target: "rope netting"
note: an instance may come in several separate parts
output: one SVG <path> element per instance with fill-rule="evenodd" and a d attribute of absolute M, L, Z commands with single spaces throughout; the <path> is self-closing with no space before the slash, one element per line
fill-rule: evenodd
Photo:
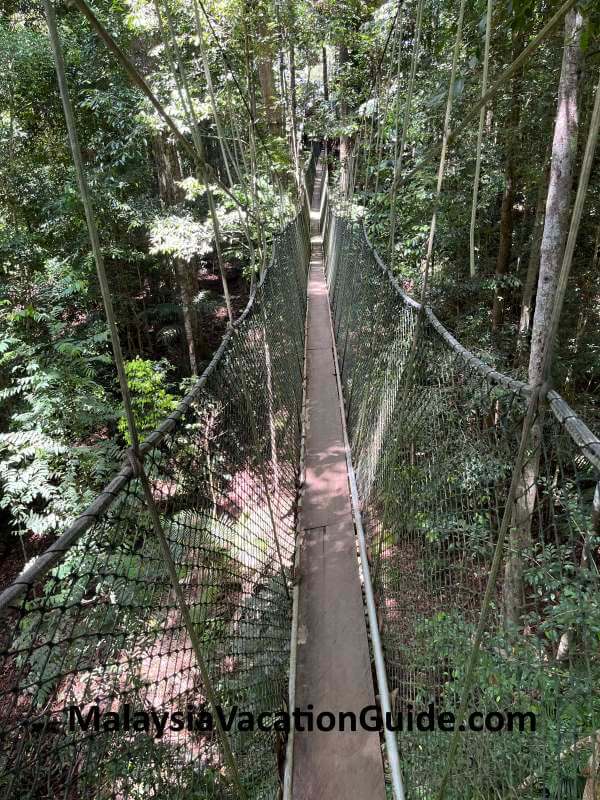
<path fill-rule="evenodd" d="M 82 517 L 0 597 L 3 620 L 0 701 L 1 716 L 0 796 L 14 798 L 222 798 L 242 796 L 225 766 L 220 738 L 200 712 L 212 712 L 150 518 L 139 479 L 126 466 Z M 210 365 L 176 411 L 142 446 L 145 468 L 191 618 L 197 629 L 213 689 L 227 719 L 233 707 L 250 714 L 285 709 L 291 623 L 290 574 L 295 542 L 296 498 L 300 456 L 306 274 L 310 252 L 307 205 L 274 239 L 272 260 L 243 314 L 225 336 Z M 227 736 L 245 796 L 256 798 L 276 798 L 285 743 L 277 731 L 238 730 L 238 719 Z M 171 715 L 161 736 L 154 721 L 147 736 L 142 716 L 136 729 L 133 715 L 152 710 Z M 305 176 L 309 193 L 314 176 L 314 154 Z"/>
<path fill-rule="evenodd" d="M 594 798 L 600 760 L 600 696 L 598 547 L 600 543 L 600 443 L 555 391 L 546 391 L 531 428 L 509 527 L 473 679 L 463 698 L 466 669 L 473 646 L 531 392 L 527 385 L 495 371 L 464 349 L 431 313 L 406 295 L 371 246 L 362 225 L 323 208 L 328 279 L 353 458 L 367 534 L 390 692 L 395 705 L 398 742 L 407 798 L 427 800 L 439 796 L 446 770 L 450 773 L 444 795 L 455 800 L 498 798 Z M 419 712 L 456 713 L 462 699 L 466 700 L 466 730 L 458 735 L 455 758 L 448 760 L 453 735 L 447 730 L 416 731 L 416 717 Z M 468 716 L 480 712 L 473 725 L 491 727 L 487 732 L 471 731 Z M 515 625 L 515 593 L 519 611 Z"/>

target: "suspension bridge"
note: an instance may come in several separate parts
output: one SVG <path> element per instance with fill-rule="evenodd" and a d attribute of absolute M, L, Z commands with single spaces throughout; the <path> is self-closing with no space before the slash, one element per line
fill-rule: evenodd
<path fill-rule="evenodd" d="M 0 796 L 4 798 L 111 798 L 382 799 L 595 798 L 598 754 L 598 578 L 596 564 L 600 514 L 600 439 L 548 383 L 533 386 L 495 370 L 459 343 L 428 305 L 407 295 L 348 203 L 333 194 L 329 152 L 316 142 L 307 156 L 298 206 L 273 240 L 270 262 L 254 283 L 244 312 L 230 324 L 210 363 L 172 414 L 141 444 L 130 419 L 133 445 L 124 466 L 86 511 L 0 595 L 3 630 L 0 647 Z M 528 601 L 557 624 L 525 625 L 506 645 L 500 575 L 518 568 L 543 572 Z M 455 711 L 456 727 L 421 730 L 401 721 L 432 706 L 436 715 Z M 368 708 L 395 724 L 344 730 L 330 721 Z M 84 205 L 87 187 L 58 58 L 60 88 Z M 320 716 L 330 730 L 275 724 L 297 709 Z M 573 603 L 551 593 L 558 574 L 569 577 Z M 475 709 L 495 736 L 463 724 Z M 520 715 L 537 721 L 521 734 L 508 726 Z M 92 204 L 85 206 L 94 250 Z M 450 138 L 446 121 L 442 154 Z M 270 724 L 254 724 L 265 712 Z"/>
<path fill-rule="evenodd" d="M 406 296 L 369 242 L 363 227 L 328 208 L 326 169 L 312 155 L 305 179 L 313 198 L 276 238 L 268 270 L 191 393 L 142 447 L 142 455 L 189 616 L 198 633 L 205 669 L 204 680 L 151 523 L 139 476 L 127 464 L 87 511 L 0 596 L 4 616 L 2 796 L 139 797 L 149 782 L 167 797 L 272 797 L 283 784 L 288 797 L 385 797 L 385 783 L 393 784 L 389 744 L 375 731 L 279 732 L 168 730 L 158 737 L 113 733 L 124 725 L 123 710 L 178 708 L 193 715 L 207 704 L 206 679 L 221 706 L 256 713 L 313 705 L 314 713 L 356 712 L 375 704 L 398 713 L 449 690 L 449 664 L 436 662 L 433 622 L 463 608 L 476 621 L 502 511 L 509 491 L 510 468 L 527 411 L 528 386 L 493 370 L 460 345 L 430 311 Z M 567 527 L 575 538 L 588 530 L 600 466 L 600 443 L 555 391 L 548 391 L 539 458 L 539 526 L 554 531 Z M 399 733 L 402 771 L 408 796 L 427 797 L 431 760 L 448 753 L 448 734 Z M 498 653 L 498 683 L 508 660 L 523 671 L 517 697 L 538 691 L 540 673 L 555 684 L 556 697 L 568 692 L 575 672 L 545 661 L 533 642 L 526 652 Z M 451 779 L 453 796 L 459 797 L 465 770 L 495 763 L 494 742 L 470 733 L 460 743 Z M 540 760 L 557 756 L 539 730 L 520 742 L 516 768 L 534 797 Z M 507 699 L 501 688 L 478 685 L 476 677 L 469 693 L 489 711 L 501 711 Z M 443 647 L 444 659 L 463 659 L 472 634 L 458 629 L 455 643 Z M 227 740 L 238 781 L 224 765 L 223 742 Z M 76 706 L 89 727 L 68 727 Z M 567 503 L 566 493 L 576 490 L 581 504 Z M 435 525 L 439 517 L 452 520 L 452 528 Z M 472 529 L 479 530 L 479 548 L 473 548 Z M 573 770 L 563 755 L 556 767 Z M 498 608 L 487 622 L 491 637 Z"/>

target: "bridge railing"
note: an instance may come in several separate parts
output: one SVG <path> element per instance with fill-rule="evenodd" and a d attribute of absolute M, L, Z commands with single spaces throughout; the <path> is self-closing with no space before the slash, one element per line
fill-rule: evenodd
<path fill-rule="evenodd" d="M 317 140 L 313 140 L 311 143 L 311 148 L 310 153 L 304 172 L 304 180 L 305 188 L 309 204 L 313 192 L 316 175 L 317 164 L 321 148 L 321 143 Z"/>
<path fill-rule="evenodd" d="M 407 296 L 369 242 L 363 226 L 328 210 L 325 222 L 326 265 L 354 465 L 369 544 L 389 686 L 404 727 L 398 736 L 406 793 L 409 798 L 436 798 L 447 763 L 452 736 L 437 725 L 438 714 L 457 711 L 517 453 L 530 390 L 526 384 L 497 372 L 460 345 L 432 312 Z M 554 390 L 547 394 L 535 420 L 511 518 L 511 523 L 473 682 L 468 690 L 466 731 L 461 733 L 445 797 L 457 800 L 488 798 L 580 797 L 600 762 L 598 745 L 600 665 L 598 642 L 600 623 L 598 548 L 600 541 L 600 442 Z M 490 732 L 468 731 L 471 713 L 475 727 L 490 724 Z M 431 732 L 416 731 L 416 714 L 425 711 L 421 721 Z"/>
<path fill-rule="evenodd" d="M 139 480 L 126 465 L 82 516 L 0 596 L 3 630 L 0 651 L 1 685 L 0 798 L 44 798 L 241 797 L 225 764 L 214 721 L 199 715 L 211 709 L 146 508 Z M 227 720 L 237 705 L 240 712 L 227 736 L 247 798 L 276 798 L 284 743 L 276 731 L 249 730 L 250 714 L 283 709 L 286 700 L 291 614 L 289 569 L 293 559 L 297 485 L 300 451 L 306 281 L 310 247 L 307 206 L 274 239 L 271 261 L 243 313 L 226 334 L 211 363 L 176 410 L 143 444 L 144 462 L 191 617 L 197 628 L 212 685 Z M 148 715 L 155 708 L 158 722 Z"/>

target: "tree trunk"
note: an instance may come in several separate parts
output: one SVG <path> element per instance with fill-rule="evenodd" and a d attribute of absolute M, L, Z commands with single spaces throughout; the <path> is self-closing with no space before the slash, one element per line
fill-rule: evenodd
<path fill-rule="evenodd" d="M 298 186 L 300 184 L 301 178 L 300 173 L 298 135 L 297 114 L 296 68 L 295 65 L 295 49 L 293 41 L 290 41 L 289 54 L 290 82 L 290 101 L 291 123 L 291 141 L 293 160 L 296 169 Z"/>
<path fill-rule="evenodd" d="M 154 149 L 158 180 L 159 196 L 165 206 L 174 206 L 183 200 L 183 194 L 177 182 L 181 180 L 181 170 L 177 152 L 175 146 L 166 140 L 163 135 L 158 135 L 154 140 Z M 175 272 L 182 305 L 183 322 L 191 373 L 197 375 L 196 333 L 198 329 L 197 315 L 193 303 L 193 293 L 191 289 L 190 275 L 188 266 L 179 259 L 175 259 Z"/>
<path fill-rule="evenodd" d="M 523 287 L 517 346 L 517 365 L 526 366 L 529 354 L 528 340 L 531 326 L 533 305 L 534 290 L 538 275 L 541 254 L 540 250 L 542 238 L 545 209 L 545 203 L 548 185 L 549 173 L 548 167 L 545 165 L 542 179 L 538 187 L 538 193 L 535 214 L 531 236 L 531 246 L 526 277 Z"/>
<path fill-rule="evenodd" d="M 577 97 L 582 59 L 580 40 L 582 17 L 578 10 L 572 10 L 565 16 L 565 39 L 556 113 L 549 183 L 541 250 L 540 267 L 529 364 L 529 383 L 533 388 L 548 378 L 544 373 L 544 351 L 547 345 L 548 332 L 568 230 L 573 176 L 577 156 L 578 113 Z M 542 420 L 540 414 L 532 429 L 530 447 L 531 456 L 523 468 L 513 514 L 504 582 L 504 608 L 506 625 L 514 630 L 520 623 L 524 603 L 523 552 L 531 546 L 531 522 L 537 497 L 537 482 L 539 475 L 540 447 Z"/>
<path fill-rule="evenodd" d="M 265 111 L 266 121 L 270 131 L 274 135 L 280 135 L 280 121 L 274 89 L 273 70 L 273 61 L 271 57 L 265 56 L 259 57 L 257 70 L 259 83 Z"/>
<path fill-rule="evenodd" d="M 325 46 L 323 46 L 322 51 L 322 65 L 323 87 L 324 99 L 327 103 L 329 100 L 329 93 L 328 72 L 327 55 L 327 51 Z"/>
<path fill-rule="evenodd" d="M 175 146 L 167 139 L 165 135 L 157 135 L 153 142 L 159 194 L 161 200 L 165 206 L 170 206 L 175 205 L 182 201 L 184 195 L 176 182 L 181 180 L 181 174 L 179 161 Z"/>
<path fill-rule="evenodd" d="M 586 768 L 583 773 L 587 778 L 583 793 L 582 800 L 600 800 L 600 736 L 597 732 L 593 737 L 593 748 Z"/>
<path fill-rule="evenodd" d="M 180 258 L 174 258 L 175 268 L 182 304 L 184 328 L 191 373 L 193 375 L 198 375 L 195 342 L 196 315 L 193 303 L 193 296 L 190 289 L 189 272 L 185 263 Z"/>
<path fill-rule="evenodd" d="M 574 171 L 576 165 L 579 112 L 577 98 L 582 60 L 580 41 L 582 18 L 580 12 L 573 10 L 567 14 L 565 21 L 565 43 L 558 97 L 558 103 L 553 142 L 549 184 L 541 248 L 540 267 L 529 364 L 529 381 L 532 386 L 545 379 L 541 372 L 544 340 L 551 316 L 568 230 Z"/>
<path fill-rule="evenodd" d="M 349 177 L 351 150 L 351 137 L 346 134 L 341 134 L 339 141 L 340 175 L 340 189 L 344 197 L 349 189 Z M 342 126 L 347 125 L 348 106 L 344 98 L 346 93 L 342 90 L 339 106 L 340 119 Z M 342 72 L 344 67 L 348 62 L 349 58 L 348 48 L 344 45 L 340 45 L 338 51 L 339 68 Z"/>

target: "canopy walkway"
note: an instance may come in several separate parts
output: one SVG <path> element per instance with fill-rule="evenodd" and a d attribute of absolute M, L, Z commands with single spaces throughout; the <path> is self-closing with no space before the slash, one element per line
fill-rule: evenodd
<path fill-rule="evenodd" d="M 426 303 L 447 146 L 464 127 L 449 128 L 464 6 L 462 0 L 443 133 L 433 150 L 441 152 L 420 303 L 408 296 L 369 238 L 364 215 L 356 214 L 352 168 L 344 174 L 345 192 L 333 192 L 328 151 L 315 142 L 303 170 L 293 129 L 295 207 L 289 214 L 281 197 L 281 229 L 273 238 L 269 264 L 253 275 L 248 305 L 236 320 L 226 295 L 229 326 L 212 359 L 173 413 L 140 444 L 137 440 L 102 257 L 49 0 L 45 1 L 71 146 L 114 348 L 131 440 L 125 464 L 87 510 L 0 595 L 0 722 L 0 799 L 197 800 L 538 800 L 597 800 L 600 757 L 599 650 L 600 440 L 548 382 L 531 385 L 494 369 L 460 344 Z M 188 155 L 204 188 L 218 252 L 218 220 L 192 100 L 173 30 L 172 72 L 195 133 L 193 147 L 84 0 L 73 0 Z M 464 118 L 481 112 L 479 151 L 486 103 L 509 80 L 573 4 L 568 0 L 490 88 Z M 571 259 L 593 155 L 594 128 L 591 123 L 566 252 Z M 389 201 L 429 156 L 401 174 L 406 125 L 398 152 L 398 125 Z M 373 174 L 369 160 L 382 143 L 364 113 L 360 135 L 368 144 L 365 184 Z M 504 585 L 521 590 L 522 625 L 509 625 Z M 238 200 L 231 180 L 220 185 L 244 221 L 257 209 Z M 413 45 L 416 64 L 422 16 L 420 2 Z M 600 90 L 591 117 L 598 131 Z"/>
<path fill-rule="evenodd" d="M 353 712 L 358 716 L 362 708 L 375 705 L 366 627 L 359 576 L 345 449 L 343 409 L 338 391 L 337 364 L 323 264 L 322 240 L 319 233 L 321 191 L 324 173 L 320 168 L 312 203 L 312 252 L 309 272 L 306 353 L 305 477 L 303 484 L 299 528 L 299 579 L 300 583 L 295 705 L 306 709 L 311 703 L 316 717 L 322 712 L 337 715 L 341 712 Z M 295 733 L 293 796 L 299 800 L 317 797 L 385 798 L 378 732 L 346 732 L 334 730 Z M 339 770 L 332 770 L 333 763 L 341 765 Z"/>
<path fill-rule="evenodd" d="M 451 681 L 451 664 L 463 675 L 511 481 L 510 471 L 527 407 L 529 387 L 490 368 L 462 347 L 431 313 L 404 294 L 369 242 L 362 226 L 329 210 L 320 167 L 310 216 L 305 206 L 275 240 L 271 262 L 243 314 L 225 336 L 209 367 L 173 414 L 143 443 L 142 454 L 186 604 L 199 636 L 209 681 L 227 719 L 233 706 L 248 714 L 286 709 L 291 656 L 290 700 L 295 706 L 336 713 L 388 702 L 397 713 L 436 702 L 445 708 L 459 705 L 461 687 Z M 385 797 L 384 776 L 393 782 L 389 736 L 383 759 L 377 732 L 280 732 L 231 728 L 221 737 L 198 726 L 197 715 L 209 696 L 152 529 L 138 478 L 128 464 L 78 520 L 0 596 L 5 628 L 2 655 L 2 797 L 276 797 L 282 785 L 289 797 Z M 462 797 L 467 769 L 478 787 L 504 780 L 523 797 L 538 797 L 539 781 L 561 780 L 589 755 L 590 718 L 574 718 L 550 739 L 544 721 L 556 719 L 575 682 L 591 680 L 568 657 L 549 660 L 537 635 L 524 640 L 509 653 L 494 649 L 501 613 L 494 601 L 487 617 L 482 657 L 497 664 L 497 682 L 481 685 L 476 670 L 468 690 L 471 705 L 488 713 L 536 708 L 537 731 L 516 737 L 514 761 L 507 776 L 497 738 L 462 734 L 449 778 L 449 797 Z M 600 443 L 555 391 L 548 391 L 535 452 L 530 452 L 514 514 L 526 498 L 535 510 L 530 517 L 553 558 L 558 541 L 583 602 L 594 602 L 587 564 L 597 515 Z M 451 736 L 405 730 L 397 734 L 406 797 L 432 796 L 430 761 L 448 758 Z M 160 736 L 139 736 L 132 715 L 146 709 L 181 712 L 179 724 L 168 724 Z M 378 657 L 381 636 L 388 684 L 373 685 L 370 656 Z M 367 631 L 360 581 L 366 598 L 374 591 L 378 623 Z M 358 560 L 354 528 L 368 543 L 368 555 Z M 227 742 L 236 767 L 236 780 L 225 764 L 222 743 Z M 358 487 L 363 519 L 351 501 L 352 486 Z M 315 172 L 314 153 L 305 179 L 310 193 Z M 344 424 L 337 384 L 343 389 L 347 418 Z M 324 222 L 325 274 L 318 219 Z M 352 443 L 352 462 L 346 448 L 345 423 Z M 552 705 L 542 693 L 552 686 Z"/>

